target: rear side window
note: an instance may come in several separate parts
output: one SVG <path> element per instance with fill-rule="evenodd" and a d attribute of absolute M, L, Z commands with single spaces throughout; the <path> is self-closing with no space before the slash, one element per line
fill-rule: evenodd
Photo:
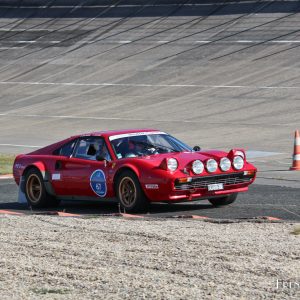
<path fill-rule="evenodd" d="M 76 142 L 76 140 L 74 140 L 72 141 L 67 143 L 53 152 L 54 155 L 65 156 L 70 157 L 73 152 Z"/>
<path fill-rule="evenodd" d="M 95 137 L 85 137 L 80 140 L 77 144 L 76 149 L 74 152 L 74 157 L 77 158 L 91 160 L 97 160 L 97 156 L 99 155 L 103 157 L 107 160 L 110 161 L 111 159 L 107 148 L 105 142 L 103 138 Z"/>

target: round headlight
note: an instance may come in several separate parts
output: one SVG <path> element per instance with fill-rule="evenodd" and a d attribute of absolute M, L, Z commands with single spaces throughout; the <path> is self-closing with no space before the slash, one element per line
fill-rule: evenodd
<path fill-rule="evenodd" d="M 220 163 L 220 167 L 222 171 L 227 171 L 229 170 L 231 166 L 231 162 L 227 157 L 223 157 L 222 159 L 221 157 Z"/>
<path fill-rule="evenodd" d="M 216 161 L 217 160 L 212 159 L 209 159 L 206 163 L 206 165 L 207 171 L 211 173 L 211 172 L 215 172 L 217 169 L 218 165 Z"/>
<path fill-rule="evenodd" d="M 192 164 L 192 169 L 195 174 L 201 174 L 203 172 L 204 168 L 204 167 L 203 163 L 199 160 L 195 160 Z"/>
<path fill-rule="evenodd" d="M 176 159 L 174 158 L 169 158 L 167 161 L 167 166 L 168 170 L 173 171 L 175 171 L 177 169 L 178 165 L 178 163 Z"/>
<path fill-rule="evenodd" d="M 239 170 L 243 168 L 244 164 L 244 159 L 240 156 L 235 156 L 233 160 L 233 165 L 236 170 Z"/>

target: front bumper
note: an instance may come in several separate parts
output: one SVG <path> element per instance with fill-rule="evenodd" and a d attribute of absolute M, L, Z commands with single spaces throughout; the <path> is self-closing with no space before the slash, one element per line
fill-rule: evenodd
<path fill-rule="evenodd" d="M 191 177 L 189 182 L 182 183 L 177 179 L 170 182 L 168 186 L 160 186 L 159 190 L 156 190 L 156 192 L 152 191 L 150 198 L 149 196 L 150 201 L 170 201 L 174 202 L 179 201 L 190 201 L 200 199 L 204 199 L 213 198 L 219 196 L 226 195 L 234 193 L 245 192 L 248 190 L 248 186 L 254 181 L 255 177 L 255 172 L 243 171 L 234 173 L 213 175 L 203 176 L 197 176 Z M 208 190 L 208 186 L 212 184 L 223 184 L 223 189 L 219 190 L 211 191 Z"/>
<path fill-rule="evenodd" d="M 248 191 L 248 187 L 243 187 L 239 188 L 233 188 L 225 190 L 215 191 L 211 192 L 207 192 L 189 191 L 183 194 L 169 195 L 168 200 L 171 201 L 181 201 L 188 200 L 188 201 L 204 199 L 214 198 L 217 196 L 227 195 L 235 193 L 244 192 Z"/>

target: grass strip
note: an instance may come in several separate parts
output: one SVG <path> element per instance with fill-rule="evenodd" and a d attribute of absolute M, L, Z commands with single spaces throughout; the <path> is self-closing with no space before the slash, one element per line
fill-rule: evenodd
<path fill-rule="evenodd" d="M 7 154 L 0 154 L 0 175 L 9 174 L 13 173 L 12 172 L 12 168 L 15 157 L 15 155 Z"/>

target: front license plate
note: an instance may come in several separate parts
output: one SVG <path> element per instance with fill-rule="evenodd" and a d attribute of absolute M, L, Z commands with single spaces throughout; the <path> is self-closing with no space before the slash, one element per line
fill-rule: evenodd
<path fill-rule="evenodd" d="M 212 191 L 221 190 L 224 188 L 223 185 L 223 183 L 218 183 L 220 184 L 212 184 L 208 185 L 208 191 Z"/>

